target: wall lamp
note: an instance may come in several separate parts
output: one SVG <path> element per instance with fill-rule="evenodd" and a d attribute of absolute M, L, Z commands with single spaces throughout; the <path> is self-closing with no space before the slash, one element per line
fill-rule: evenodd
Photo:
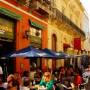
<path fill-rule="evenodd" d="M 29 39 L 30 37 L 30 31 L 28 30 L 27 29 L 24 33 L 24 38 Z"/>

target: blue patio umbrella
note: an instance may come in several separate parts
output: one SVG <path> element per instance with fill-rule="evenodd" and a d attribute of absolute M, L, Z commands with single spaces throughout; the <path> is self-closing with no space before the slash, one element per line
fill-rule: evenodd
<path fill-rule="evenodd" d="M 65 59 L 70 58 L 70 55 L 65 53 L 61 51 L 59 52 L 57 52 L 58 58 L 61 59 Z"/>
<path fill-rule="evenodd" d="M 58 58 L 58 53 L 49 49 L 46 48 L 41 51 L 44 51 L 46 53 L 50 54 L 54 57 L 52 58 Z"/>
<path fill-rule="evenodd" d="M 31 46 L 29 46 L 25 48 L 14 52 L 14 53 L 9 54 L 8 57 L 26 57 L 31 58 L 29 57 L 34 58 L 37 57 L 35 58 L 39 57 L 48 58 L 52 58 L 53 56 L 49 54 L 44 52 L 41 50 L 35 48 Z"/>
<path fill-rule="evenodd" d="M 49 54 L 53 55 L 53 58 L 60 59 L 61 59 L 69 58 L 69 55 L 63 52 L 56 52 L 46 48 L 44 49 L 43 50 L 43 51 Z"/>

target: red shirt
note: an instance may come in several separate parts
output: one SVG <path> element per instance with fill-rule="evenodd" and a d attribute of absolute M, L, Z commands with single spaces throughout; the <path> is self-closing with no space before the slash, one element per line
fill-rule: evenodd
<path fill-rule="evenodd" d="M 77 84 L 82 84 L 83 80 L 81 76 L 79 75 L 78 74 L 75 78 L 75 81 L 74 82 L 77 87 L 79 85 Z"/>

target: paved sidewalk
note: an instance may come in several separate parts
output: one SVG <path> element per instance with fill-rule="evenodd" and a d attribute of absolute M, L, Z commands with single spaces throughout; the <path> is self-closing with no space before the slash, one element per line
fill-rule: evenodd
<path fill-rule="evenodd" d="M 86 90 L 90 90 L 90 80 L 89 78 L 89 83 L 87 85 Z"/>

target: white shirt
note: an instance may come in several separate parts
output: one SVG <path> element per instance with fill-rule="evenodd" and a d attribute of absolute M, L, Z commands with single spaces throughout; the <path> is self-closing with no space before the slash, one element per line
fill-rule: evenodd
<path fill-rule="evenodd" d="M 3 74 L 3 71 L 1 65 L 0 68 L 0 74 Z"/>
<path fill-rule="evenodd" d="M 30 88 L 28 87 L 22 86 L 21 85 L 20 90 L 30 90 Z"/>

